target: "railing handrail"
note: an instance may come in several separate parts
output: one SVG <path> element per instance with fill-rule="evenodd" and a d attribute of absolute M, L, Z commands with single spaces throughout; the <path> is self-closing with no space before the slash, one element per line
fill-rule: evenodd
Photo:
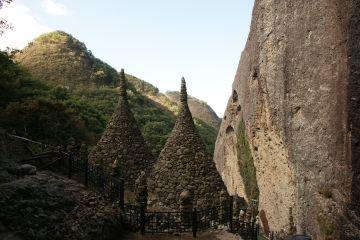
<path fill-rule="evenodd" d="M 25 141 L 34 143 L 38 144 L 42 146 L 49 147 L 54 149 L 58 149 L 57 150 L 61 148 L 60 146 L 54 147 L 56 146 L 52 146 L 48 144 L 44 144 L 40 142 L 34 141 L 27 138 L 18 136 L 16 135 L 8 134 L 9 136 L 20 139 Z"/>

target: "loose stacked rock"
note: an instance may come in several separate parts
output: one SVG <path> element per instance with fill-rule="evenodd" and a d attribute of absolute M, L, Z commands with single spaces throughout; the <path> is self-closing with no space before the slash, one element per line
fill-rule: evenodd
<path fill-rule="evenodd" d="M 226 189 L 212 159 L 208 154 L 205 146 L 194 124 L 187 102 L 187 94 L 186 90 L 185 79 L 182 78 L 180 102 L 180 107 L 177 121 L 173 130 L 164 147 L 159 156 L 158 160 L 155 164 L 150 175 L 148 184 L 149 192 L 153 193 L 157 199 L 159 201 L 166 206 L 175 209 L 179 209 L 179 202 L 180 194 L 185 190 L 191 190 L 194 194 L 194 203 L 200 207 L 204 207 L 219 204 L 219 196 L 222 189 Z"/>
<path fill-rule="evenodd" d="M 125 182 L 125 188 L 132 190 L 136 179 L 142 170 L 144 171 L 153 165 L 155 159 L 147 146 L 139 128 L 136 123 L 134 116 L 130 109 L 127 98 L 125 74 L 123 69 L 121 69 L 120 76 L 120 97 L 116 108 L 107 126 L 101 139 L 91 152 L 89 156 L 90 162 L 110 173 L 114 176 L 124 178 Z"/>

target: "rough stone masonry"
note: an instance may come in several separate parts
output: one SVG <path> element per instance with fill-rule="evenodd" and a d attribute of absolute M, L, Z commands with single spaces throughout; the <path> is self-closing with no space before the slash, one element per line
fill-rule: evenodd
<path fill-rule="evenodd" d="M 247 43 L 241 57 L 236 75 L 232 87 L 233 91 L 228 103 L 216 143 L 215 160 L 217 167 L 221 173 L 230 193 L 244 194 L 244 183 L 236 169 L 238 162 L 235 145 L 237 141 L 238 124 L 242 118 L 246 124 L 246 137 L 250 145 L 256 171 L 257 183 L 260 191 L 259 210 L 263 210 L 264 221 L 268 221 L 270 230 L 279 231 L 289 229 L 288 207 L 292 207 L 295 227 L 297 232 L 311 235 L 313 239 L 360 239 L 360 150 L 359 146 L 360 136 L 360 0 L 316 0 L 302 1 L 256 0 L 253 10 L 252 21 Z"/>
<path fill-rule="evenodd" d="M 151 171 L 148 183 L 149 192 L 153 193 L 162 204 L 173 209 L 179 209 L 179 204 L 180 194 L 185 190 L 191 191 L 194 196 L 194 204 L 200 207 L 208 207 L 219 203 L 219 198 L 221 190 L 225 189 L 225 185 L 216 169 L 214 161 L 207 152 L 205 146 L 194 124 L 187 102 L 187 94 L 186 90 L 185 79 L 182 78 L 181 86 L 180 107 L 177 120 L 174 128 Z"/>
<path fill-rule="evenodd" d="M 148 148 L 132 113 L 128 103 L 124 70 L 121 68 L 120 77 L 120 94 L 119 101 L 100 140 L 91 152 L 89 156 L 90 162 L 110 173 L 115 177 L 120 177 L 125 179 L 125 188 L 133 191 L 134 183 L 141 171 L 146 171 L 151 167 L 155 160 L 151 152 Z"/>

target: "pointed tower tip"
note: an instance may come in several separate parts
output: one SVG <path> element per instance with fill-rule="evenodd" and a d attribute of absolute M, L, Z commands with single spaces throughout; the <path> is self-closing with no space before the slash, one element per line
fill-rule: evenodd
<path fill-rule="evenodd" d="M 187 92 L 185 79 L 183 76 L 181 79 L 181 85 L 180 100 L 183 103 L 187 103 Z"/>
<path fill-rule="evenodd" d="M 126 83 L 124 70 L 122 67 L 120 74 L 120 96 L 125 96 L 127 95 L 126 90 L 127 86 L 126 88 Z"/>

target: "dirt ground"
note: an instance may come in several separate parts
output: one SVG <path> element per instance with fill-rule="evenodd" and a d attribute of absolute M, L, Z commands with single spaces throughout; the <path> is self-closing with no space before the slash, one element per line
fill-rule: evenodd
<path fill-rule="evenodd" d="M 177 236 L 170 234 L 150 234 L 142 235 L 139 233 L 131 233 L 124 238 L 124 240 L 191 240 L 197 239 L 202 240 L 243 240 L 240 236 L 232 234 L 222 230 L 215 230 L 211 229 L 203 232 L 198 232 L 196 238 L 193 238 L 192 233 L 188 233 Z"/>

